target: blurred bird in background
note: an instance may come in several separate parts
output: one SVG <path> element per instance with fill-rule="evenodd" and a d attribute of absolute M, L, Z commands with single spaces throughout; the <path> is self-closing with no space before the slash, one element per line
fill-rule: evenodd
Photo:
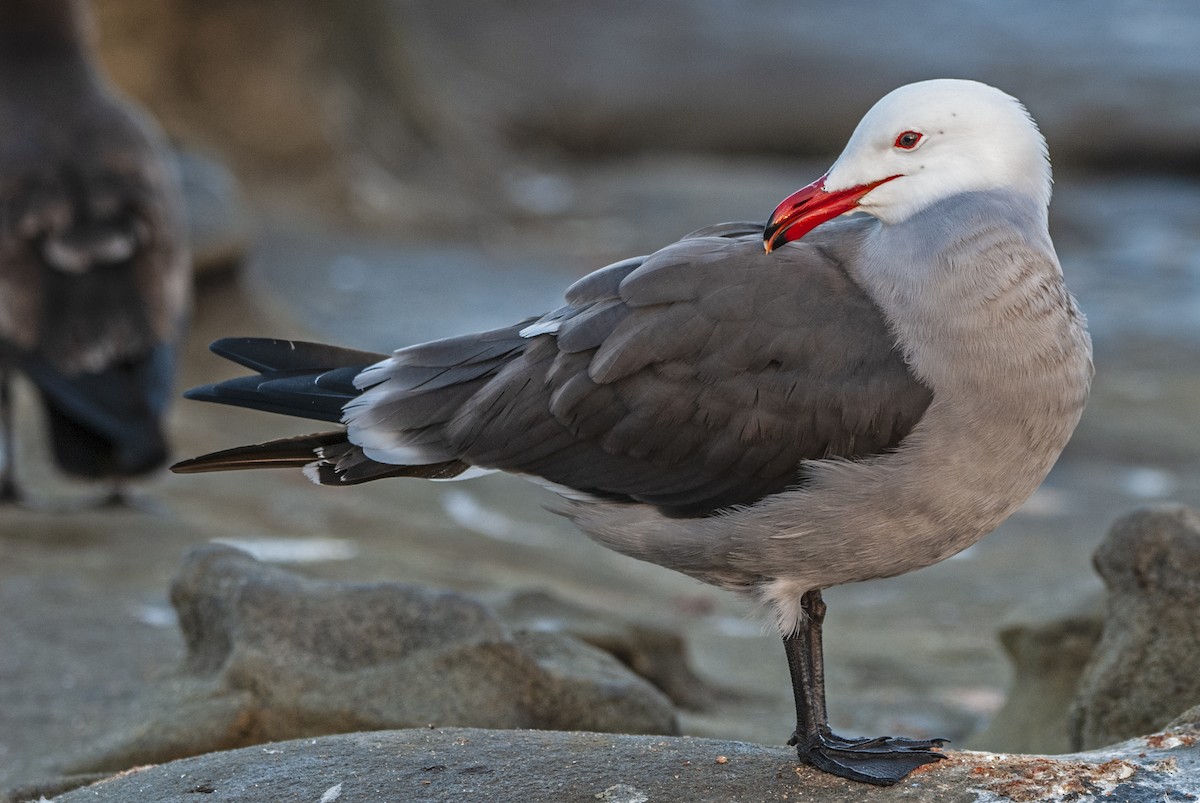
<path fill-rule="evenodd" d="M 21 372 L 35 385 L 44 409 L 54 461 L 69 476 L 112 483 L 111 501 L 120 501 L 123 480 L 157 470 L 168 457 L 162 422 L 170 394 L 176 350 L 185 325 L 190 302 L 190 266 L 180 190 L 159 129 L 146 115 L 113 91 L 92 55 L 90 13 L 84 0 L 0 0 L 0 501 L 15 501 L 22 495 L 14 472 L 13 376 Z"/>

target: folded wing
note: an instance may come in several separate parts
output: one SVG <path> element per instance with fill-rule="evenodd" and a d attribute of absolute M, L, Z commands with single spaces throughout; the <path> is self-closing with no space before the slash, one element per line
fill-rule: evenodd
<path fill-rule="evenodd" d="M 762 253 L 760 225 L 730 224 L 704 229 L 649 256 L 617 263 L 581 279 L 567 291 L 565 307 L 502 329 L 412 346 L 371 364 L 362 352 L 322 353 L 307 343 L 301 356 L 283 341 L 219 341 L 215 350 L 265 373 L 194 391 L 192 397 L 347 423 L 345 442 L 281 442 L 265 447 L 269 464 L 290 448 L 290 466 L 307 460 L 320 482 L 343 483 L 396 475 L 454 478 L 474 467 L 531 475 L 573 492 L 650 504 L 673 516 L 695 516 L 746 503 L 804 481 L 803 462 L 830 458 L 859 459 L 895 448 L 919 420 L 930 401 L 930 391 L 910 373 L 880 313 L 843 268 L 867 222 L 849 221 L 769 256 Z M 181 465 L 184 470 L 245 467 L 198 460 Z M 247 357 L 248 353 L 275 350 L 273 359 Z"/>

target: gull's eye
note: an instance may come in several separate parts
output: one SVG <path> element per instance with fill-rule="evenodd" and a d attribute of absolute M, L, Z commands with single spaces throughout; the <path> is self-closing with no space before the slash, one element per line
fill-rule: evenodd
<path fill-rule="evenodd" d="M 894 143 L 894 147 L 905 150 L 913 150 L 921 141 L 923 136 L 920 132 L 912 131 L 906 131 L 898 135 Z"/>

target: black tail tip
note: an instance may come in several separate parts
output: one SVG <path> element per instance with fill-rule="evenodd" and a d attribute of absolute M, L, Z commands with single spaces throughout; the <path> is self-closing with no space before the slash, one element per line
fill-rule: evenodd
<path fill-rule="evenodd" d="M 172 473 L 181 474 L 195 473 L 194 468 L 193 468 L 197 462 L 195 458 L 184 459 L 173 464 L 168 467 Z"/>
<path fill-rule="evenodd" d="M 215 400 L 217 395 L 215 383 L 206 385 L 199 386 L 185 390 L 182 394 L 183 398 L 190 400 L 207 401 L 211 401 Z"/>

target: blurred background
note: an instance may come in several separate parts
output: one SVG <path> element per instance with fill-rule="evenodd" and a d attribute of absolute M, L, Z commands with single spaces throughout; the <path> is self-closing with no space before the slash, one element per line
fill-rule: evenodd
<path fill-rule="evenodd" d="M 154 114 L 184 155 L 200 276 L 181 388 L 231 374 L 205 347 L 224 334 L 300 337 L 377 350 L 498 325 L 554 307 L 570 280 L 614 260 L 656 248 L 700 226 L 727 220 L 764 220 L 780 198 L 821 175 L 872 102 L 900 84 L 933 77 L 974 77 L 1024 100 L 1048 139 L 1057 177 L 1050 223 L 1069 284 L 1089 318 L 1098 367 L 1092 402 L 1072 443 L 1042 490 L 999 531 L 951 561 L 909 576 L 829 592 L 827 670 L 833 725 L 848 731 L 931 734 L 987 749 L 986 727 L 1003 703 L 1012 671 L 994 634 L 1012 617 L 1072 610 L 1100 590 L 1089 556 L 1116 515 L 1151 501 L 1197 503 L 1200 487 L 1200 79 L 1200 8 L 1191 0 L 1095 0 L 1087 5 L 1026 1 L 945 3 L 937 9 L 872 1 L 849 4 L 764 0 L 467 2 L 463 0 L 95 0 L 101 60 L 115 84 Z M 684 732 L 782 744 L 794 724 L 782 650 L 754 611 L 726 593 L 605 551 L 541 508 L 553 498 L 511 477 L 441 485 L 396 481 L 338 491 L 314 488 L 296 473 L 159 478 L 136 509 L 62 512 L 54 482 L 42 489 L 49 509 L 0 510 L 0 781 L 32 776 L 97 736 L 145 684 L 174 670 L 183 649 L 165 593 L 169 578 L 188 546 L 221 537 L 323 578 L 415 581 L 474 591 L 519 587 L 547 588 L 571 600 L 664 624 L 686 636 L 696 672 L 725 691 L 706 709 L 680 715 Z M 269 416 L 180 402 L 171 415 L 179 457 L 307 430 Z"/>

